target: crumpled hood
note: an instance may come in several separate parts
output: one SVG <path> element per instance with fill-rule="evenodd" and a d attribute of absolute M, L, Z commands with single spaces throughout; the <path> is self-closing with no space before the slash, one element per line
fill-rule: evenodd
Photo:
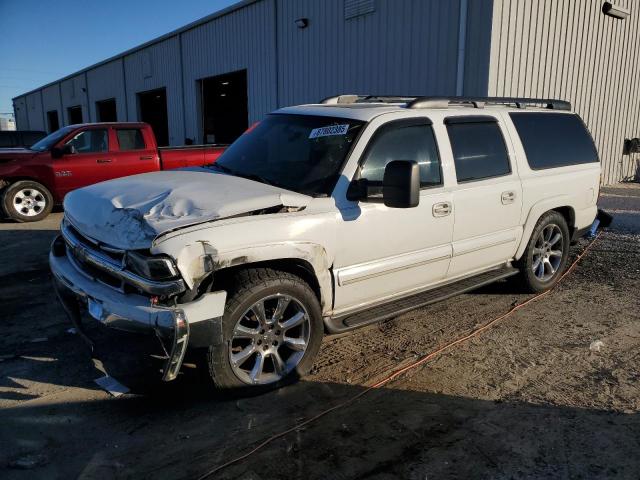
<path fill-rule="evenodd" d="M 276 206 L 305 207 L 312 197 L 246 179 L 214 172 L 205 168 L 190 169 L 157 172 L 122 178 L 100 183 L 74 191 L 66 195 L 64 202 L 65 215 L 77 229 L 89 237 L 117 248 L 126 249 L 138 249 L 149 248 L 158 235 L 178 228 Z"/>

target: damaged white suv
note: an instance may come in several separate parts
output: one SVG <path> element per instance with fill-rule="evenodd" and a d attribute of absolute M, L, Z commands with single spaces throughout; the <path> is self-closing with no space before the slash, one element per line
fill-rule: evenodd
<path fill-rule="evenodd" d="M 222 389 L 274 387 L 308 372 L 325 334 L 341 332 L 390 317 L 515 274 L 530 291 L 542 291 L 554 285 L 565 267 L 570 242 L 589 228 L 597 214 L 600 166 L 596 150 L 587 129 L 568 103 L 555 100 L 503 98 L 363 97 L 345 94 L 317 104 L 279 109 L 237 140 L 216 162 L 208 167 L 151 173 L 113 180 L 67 194 L 61 234 L 52 245 L 50 260 L 58 295 L 74 323 L 81 329 L 83 311 L 107 327 L 143 333 L 159 340 L 165 353 L 164 380 L 177 377 L 187 348 L 197 353 L 215 386 Z"/>

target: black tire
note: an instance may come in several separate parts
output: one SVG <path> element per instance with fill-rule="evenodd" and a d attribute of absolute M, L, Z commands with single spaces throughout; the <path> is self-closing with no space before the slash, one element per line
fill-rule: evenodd
<path fill-rule="evenodd" d="M 18 222 L 33 222 L 41 220 L 49 215 L 53 207 L 53 198 L 48 189 L 39 183 L 32 181 L 24 180 L 26 181 L 18 181 L 6 187 L 3 193 L 2 202 L 3 210 L 8 217 Z M 29 205 L 19 208 L 20 203 L 29 199 Z M 24 196 L 25 191 L 30 195 Z M 22 194 L 22 198 L 18 197 Z"/>
<path fill-rule="evenodd" d="M 515 264 L 520 270 L 520 281 L 525 290 L 532 293 L 541 293 L 553 287 L 561 277 L 566 267 L 570 242 L 570 235 L 566 220 L 563 215 L 555 211 L 549 211 L 539 219 L 532 233 L 522 258 Z M 540 243 L 541 236 L 552 231 L 551 241 L 559 231 L 563 237 L 552 246 L 547 248 L 547 242 Z M 561 255 L 557 255 L 558 246 L 562 247 Z M 541 254 L 539 249 L 542 245 L 546 253 Z M 555 256 L 548 256 L 549 252 L 555 252 Z M 545 255 L 547 262 L 544 261 Z"/>
<path fill-rule="evenodd" d="M 306 282 L 293 274 L 266 268 L 240 270 L 231 280 L 222 323 L 223 345 L 207 347 L 200 359 L 200 368 L 208 373 L 206 378 L 211 381 L 218 391 L 242 395 L 262 393 L 294 382 L 309 371 L 316 355 L 320 348 L 324 331 L 320 306 L 317 296 Z M 302 305 L 306 311 L 308 320 L 305 324 L 308 334 L 306 348 L 297 366 L 279 380 L 264 384 L 251 384 L 241 379 L 232 366 L 230 353 L 235 352 L 238 347 L 234 346 L 234 330 L 243 318 L 248 318 L 245 314 L 255 304 L 268 297 L 267 302 L 273 300 L 273 295 L 283 295 L 295 300 L 294 306 Z M 249 345 L 259 349 L 254 340 L 249 340 Z M 251 363 L 252 357 L 245 361 Z M 262 303 L 267 309 L 267 303 Z"/>

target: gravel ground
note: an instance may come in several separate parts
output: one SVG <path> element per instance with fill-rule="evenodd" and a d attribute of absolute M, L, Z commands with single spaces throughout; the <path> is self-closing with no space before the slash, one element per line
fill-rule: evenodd
<path fill-rule="evenodd" d="M 547 478 L 640 478 L 640 467 L 640 263 L 640 185 L 606 188 L 601 197 L 601 206 L 616 215 L 611 229 L 604 233 L 571 275 L 552 293 L 532 303 L 482 333 L 351 404 L 275 441 L 245 460 L 209 477 L 228 479 L 302 478 L 306 479 Z M 481 325 L 529 298 L 505 281 L 349 334 L 326 339 L 312 373 L 296 385 L 266 395 L 238 400 L 222 399 L 202 389 L 197 371 L 189 367 L 175 383 L 162 384 L 116 375 L 136 391 L 114 399 L 92 382 L 103 374 L 77 336 L 66 331 L 70 327 L 52 292 L 46 260 L 48 248 L 61 217 L 59 213 L 36 225 L 0 224 L 0 291 L 2 334 L 0 338 L 0 478 L 194 478 L 253 447 L 265 439 L 361 392 L 373 381 Z M 573 257 L 586 247 L 585 241 L 572 249 Z"/>

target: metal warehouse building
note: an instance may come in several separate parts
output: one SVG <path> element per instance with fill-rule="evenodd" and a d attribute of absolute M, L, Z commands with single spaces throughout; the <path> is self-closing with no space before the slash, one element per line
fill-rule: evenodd
<path fill-rule="evenodd" d="M 640 27 L 640 7 L 632 0 L 615 0 L 614 5 L 598 0 L 246 0 L 133 49 L 13 99 L 18 129 L 55 130 L 60 126 L 79 122 L 141 120 L 151 123 L 161 144 L 178 145 L 191 141 L 195 143 L 227 143 L 268 112 L 282 106 L 313 102 L 340 93 L 416 95 L 471 95 L 547 97 L 569 100 L 583 117 L 596 140 L 603 164 L 603 184 L 638 178 L 640 154 L 623 150 L 625 139 L 640 137 Z"/>

